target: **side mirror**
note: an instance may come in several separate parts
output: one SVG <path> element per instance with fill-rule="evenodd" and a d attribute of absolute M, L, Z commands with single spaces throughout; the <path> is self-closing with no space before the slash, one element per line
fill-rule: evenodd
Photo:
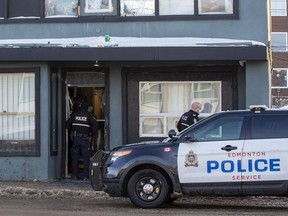
<path fill-rule="evenodd" d="M 176 131 L 174 129 L 170 129 L 172 130 L 169 130 L 168 134 L 169 138 L 172 138 L 177 135 Z"/>
<path fill-rule="evenodd" d="M 194 134 L 187 134 L 189 135 L 185 136 L 185 141 L 188 142 L 193 142 L 197 141 L 197 140 Z"/>

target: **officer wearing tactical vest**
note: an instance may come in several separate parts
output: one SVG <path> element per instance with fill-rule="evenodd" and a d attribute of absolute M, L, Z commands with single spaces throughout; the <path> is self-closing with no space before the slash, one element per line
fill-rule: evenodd
<path fill-rule="evenodd" d="M 191 125 L 197 123 L 195 122 L 199 121 L 198 114 L 199 116 L 199 112 L 202 108 L 202 105 L 198 102 L 193 102 L 189 111 L 184 113 L 179 120 L 177 124 L 177 128 L 179 132 L 180 132 L 185 129 Z"/>
<path fill-rule="evenodd" d="M 83 159 L 84 168 L 83 172 L 84 176 L 84 180 L 88 180 L 89 178 L 90 151 L 90 143 L 93 137 L 97 137 L 98 125 L 96 119 L 87 109 L 87 103 L 84 97 L 77 96 L 74 101 L 74 110 L 71 116 L 66 122 L 66 129 L 71 130 L 73 137 L 73 142 L 71 150 L 72 163 L 72 167 L 73 171 L 71 178 L 75 180 L 79 179 L 78 172 L 78 161 L 80 156 L 80 152 L 81 152 Z"/>

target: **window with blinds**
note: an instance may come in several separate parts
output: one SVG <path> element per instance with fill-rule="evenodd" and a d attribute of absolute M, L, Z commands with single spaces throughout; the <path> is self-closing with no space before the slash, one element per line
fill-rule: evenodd
<path fill-rule="evenodd" d="M 35 73 L 25 72 L 15 72 L 11 73 L 0 73 L 0 155 L 7 154 L 26 154 L 24 155 L 34 154 L 37 152 L 36 139 L 36 108 L 35 103 L 36 96 Z"/>

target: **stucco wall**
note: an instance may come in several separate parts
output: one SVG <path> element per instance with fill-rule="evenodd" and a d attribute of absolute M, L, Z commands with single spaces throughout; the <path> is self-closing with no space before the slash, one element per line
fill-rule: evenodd
<path fill-rule="evenodd" d="M 108 125 L 110 136 L 110 144 L 109 148 L 111 149 L 122 144 L 122 94 L 121 75 L 121 67 L 115 64 L 110 67 L 110 75 L 109 79 L 110 83 L 109 85 L 110 107 L 110 122 L 109 120 Z"/>
<path fill-rule="evenodd" d="M 250 105 L 265 105 L 269 107 L 271 106 L 270 81 L 270 75 L 268 61 L 266 63 L 264 62 L 248 62 L 246 66 L 246 108 L 249 108 Z"/>

